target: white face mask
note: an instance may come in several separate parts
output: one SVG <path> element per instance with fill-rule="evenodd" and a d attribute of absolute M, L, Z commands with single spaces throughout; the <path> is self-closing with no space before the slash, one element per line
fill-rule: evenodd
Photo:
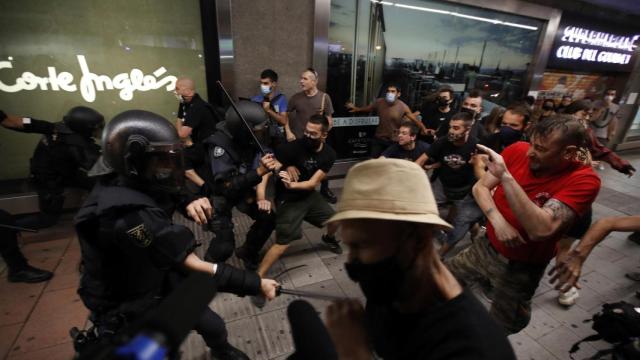
<path fill-rule="evenodd" d="M 182 97 L 183 96 L 174 92 L 174 95 L 179 102 L 184 103 L 184 98 Z"/>
<path fill-rule="evenodd" d="M 268 95 L 271 91 L 271 87 L 267 85 L 262 85 L 261 83 L 260 87 L 262 95 Z"/>
<path fill-rule="evenodd" d="M 605 96 L 605 100 L 607 100 L 609 102 L 613 102 L 613 101 L 615 97 L 613 96 Z"/>
<path fill-rule="evenodd" d="M 387 92 L 385 98 L 388 103 L 393 103 L 396 99 L 396 94 L 394 93 Z"/>

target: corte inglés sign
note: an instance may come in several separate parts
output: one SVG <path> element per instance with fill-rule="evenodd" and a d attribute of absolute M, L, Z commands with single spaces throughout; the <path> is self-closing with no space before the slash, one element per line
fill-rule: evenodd
<path fill-rule="evenodd" d="M 151 73 L 145 75 L 142 70 L 134 68 L 127 72 L 119 73 L 112 77 L 104 74 L 96 74 L 91 71 L 84 55 L 77 55 L 77 60 L 82 74 L 78 82 L 70 72 L 64 71 L 59 72 L 55 67 L 47 67 L 47 76 L 38 76 L 32 72 L 26 71 L 10 85 L 0 80 L 0 91 L 11 93 L 36 90 L 47 91 L 58 91 L 75 92 L 79 90 L 84 100 L 90 103 L 95 101 L 98 92 L 110 90 L 119 90 L 118 96 L 124 101 L 132 101 L 135 91 L 145 92 L 159 89 L 163 87 L 168 91 L 173 91 L 178 77 L 168 74 L 165 68 L 161 66 Z M 0 72 L 4 69 L 13 69 L 12 61 L 0 61 Z"/>

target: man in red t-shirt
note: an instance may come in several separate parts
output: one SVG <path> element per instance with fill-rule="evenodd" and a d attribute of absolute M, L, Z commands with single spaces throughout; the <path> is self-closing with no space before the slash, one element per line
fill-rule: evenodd
<path fill-rule="evenodd" d="M 473 187 L 474 197 L 489 221 L 487 229 L 488 241 L 476 241 L 473 245 L 449 260 L 447 264 L 454 275 L 467 284 L 475 282 L 493 287 L 494 300 L 490 312 L 495 319 L 502 324 L 508 333 L 516 333 L 525 328 L 530 319 L 531 300 L 548 263 L 556 254 L 557 243 L 575 220 L 588 211 L 600 188 L 600 179 L 585 162 L 588 154 L 582 147 L 585 140 L 585 128 L 573 117 L 558 115 L 538 122 L 531 131 L 531 143 L 518 142 L 504 149 L 501 156 L 483 145 L 478 145 L 479 149 L 489 155 L 489 160 L 485 161 L 488 171 Z"/>

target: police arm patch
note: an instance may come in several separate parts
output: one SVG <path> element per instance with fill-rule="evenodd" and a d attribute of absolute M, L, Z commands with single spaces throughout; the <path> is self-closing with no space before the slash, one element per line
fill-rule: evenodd
<path fill-rule="evenodd" d="M 213 153 L 214 157 L 220 157 L 224 155 L 225 151 L 222 147 L 218 146 L 216 146 Z"/>
<path fill-rule="evenodd" d="M 144 248 L 149 246 L 153 240 L 151 235 L 144 225 L 144 223 L 142 223 L 126 231 L 128 238 L 133 241 L 134 244 L 139 247 Z"/>

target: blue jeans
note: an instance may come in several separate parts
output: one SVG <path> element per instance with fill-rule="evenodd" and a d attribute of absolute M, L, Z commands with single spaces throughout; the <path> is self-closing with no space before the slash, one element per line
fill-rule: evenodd
<path fill-rule="evenodd" d="M 470 190 L 467 194 L 462 197 L 451 198 L 446 194 L 457 193 L 452 189 L 446 189 L 438 179 L 432 184 L 436 201 L 440 210 L 447 205 L 451 205 L 455 210 L 455 216 L 451 221 L 453 229 L 446 234 L 446 239 L 444 239 L 449 246 L 453 246 L 465 236 L 473 224 L 477 223 L 483 218 L 484 214 L 477 204 Z"/>

